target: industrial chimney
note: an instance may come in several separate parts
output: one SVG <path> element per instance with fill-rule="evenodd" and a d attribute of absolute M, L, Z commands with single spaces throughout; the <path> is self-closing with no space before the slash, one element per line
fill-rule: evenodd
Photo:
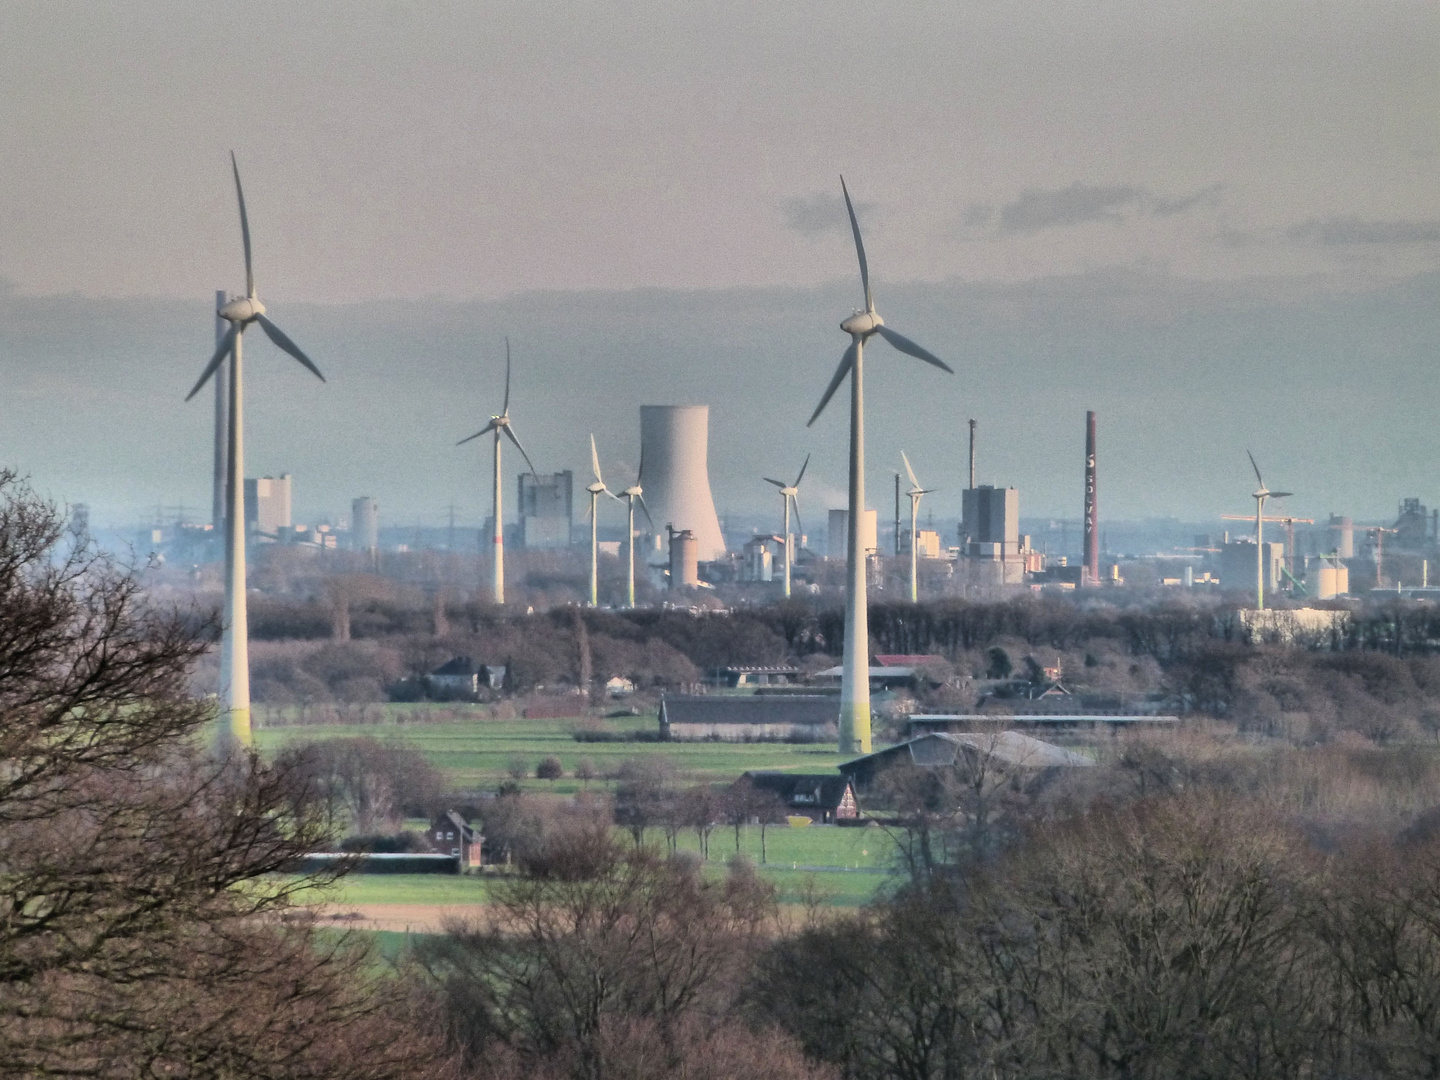
<path fill-rule="evenodd" d="M 1099 570 L 1098 515 L 1096 465 L 1097 446 L 1096 427 L 1096 413 L 1089 410 L 1086 415 L 1086 436 L 1084 514 L 1084 559 L 1081 572 L 1081 586 L 1098 586 L 1100 582 Z"/>
<path fill-rule="evenodd" d="M 709 561 L 724 557 L 726 550 L 708 479 L 708 405 L 676 406 L 642 405 L 640 409 L 642 473 L 640 479 L 645 501 L 655 522 L 669 522 L 677 532 L 687 530 L 694 535 L 698 561 Z"/>

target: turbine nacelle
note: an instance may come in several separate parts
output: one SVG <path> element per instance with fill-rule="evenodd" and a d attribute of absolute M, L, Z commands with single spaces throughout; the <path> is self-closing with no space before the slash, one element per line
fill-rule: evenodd
<path fill-rule="evenodd" d="M 266 309 L 262 302 L 256 297 L 242 297 L 231 300 L 218 310 L 217 315 L 221 318 L 233 324 L 247 324 L 266 314 Z"/>
<path fill-rule="evenodd" d="M 625 489 L 620 493 L 623 495 L 632 498 L 639 498 L 643 493 L 643 489 L 638 485 L 636 485 Z"/>
<path fill-rule="evenodd" d="M 586 490 L 591 494 L 597 496 L 603 493 L 608 493 L 608 490 L 604 484 L 599 482 L 595 482 L 587 486 Z"/>
<path fill-rule="evenodd" d="M 879 327 L 884 325 L 883 319 L 873 311 L 858 311 L 840 324 L 841 330 L 853 336 L 864 337 L 874 333 Z"/>

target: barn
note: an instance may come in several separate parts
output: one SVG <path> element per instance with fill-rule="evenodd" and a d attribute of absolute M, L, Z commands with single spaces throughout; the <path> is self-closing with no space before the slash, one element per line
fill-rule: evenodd
<path fill-rule="evenodd" d="M 662 698 L 659 715 L 660 739 L 670 741 L 722 741 L 739 742 L 760 741 L 825 742 L 837 739 L 839 699 L 832 695 L 675 695 Z"/>

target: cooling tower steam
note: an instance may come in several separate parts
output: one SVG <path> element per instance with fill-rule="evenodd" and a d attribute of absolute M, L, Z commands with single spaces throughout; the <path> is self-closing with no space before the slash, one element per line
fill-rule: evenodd
<path fill-rule="evenodd" d="M 667 406 L 643 404 L 640 408 L 642 472 L 640 480 L 645 501 L 658 531 L 668 524 L 677 530 L 689 530 L 696 538 L 698 560 L 707 561 L 724 557 L 726 550 L 708 479 L 708 405 Z"/>

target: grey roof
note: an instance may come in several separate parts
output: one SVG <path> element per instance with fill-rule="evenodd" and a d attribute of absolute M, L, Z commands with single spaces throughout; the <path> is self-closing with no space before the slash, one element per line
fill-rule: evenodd
<path fill-rule="evenodd" d="M 965 750 L 1014 768 L 1083 767 L 1094 765 L 1093 761 L 1086 756 L 1014 731 L 963 733 L 932 732 L 840 765 L 842 772 L 889 757 L 906 758 L 918 766 L 947 766 L 955 764 L 960 754 Z"/>
<path fill-rule="evenodd" d="M 833 695 L 737 696 L 719 695 L 677 696 L 663 697 L 661 705 L 661 719 L 663 723 L 733 724 L 779 724 L 832 725 L 838 723 L 838 703 Z"/>

